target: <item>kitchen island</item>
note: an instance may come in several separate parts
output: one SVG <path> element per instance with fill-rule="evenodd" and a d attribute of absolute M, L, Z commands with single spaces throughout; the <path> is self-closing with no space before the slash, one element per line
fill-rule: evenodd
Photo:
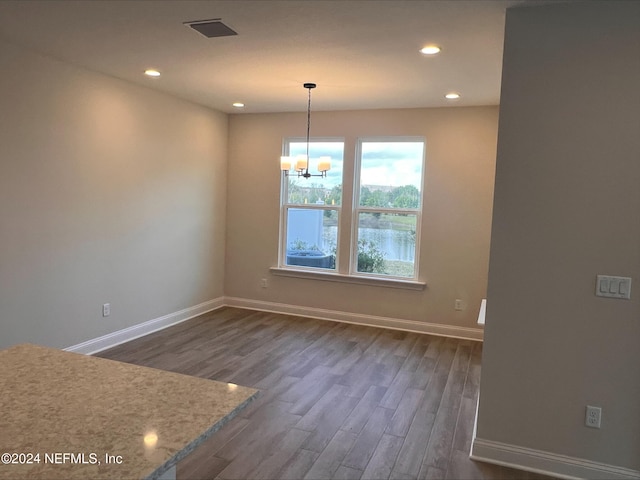
<path fill-rule="evenodd" d="M 250 388 L 28 344 L 20 344 L 0 352 L 0 479 L 175 479 L 175 464 L 220 428 L 256 397 L 258 391 Z"/>

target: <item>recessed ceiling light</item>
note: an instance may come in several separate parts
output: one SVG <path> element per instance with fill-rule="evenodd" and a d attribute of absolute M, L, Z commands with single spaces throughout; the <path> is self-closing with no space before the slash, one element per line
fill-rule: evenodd
<path fill-rule="evenodd" d="M 420 52 L 426 55 L 434 55 L 440 52 L 441 50 L 440 46 L 434 45 L 427 45 L 420 50 Z"/>
<path fill-rule="evenodd" d="M 244 103 L 238 102 L 236 102 L 232 104 L 234 107 L 239 108 L 243 108 L 245 106 Z"/>
<path fill-rule="evenodd" d="M 148 69 L 144 71 L 145 75 L 152 77 L 158 77 L 162 74 L 157 70 L 153 69 Z"/>
<path fill-rule="evenodd" d="M 445 95 L 445 98 L 451 100 L 455 100 L 460 98 L 462 96 L 458 93 L 454 92 L 450 92 Z"/>

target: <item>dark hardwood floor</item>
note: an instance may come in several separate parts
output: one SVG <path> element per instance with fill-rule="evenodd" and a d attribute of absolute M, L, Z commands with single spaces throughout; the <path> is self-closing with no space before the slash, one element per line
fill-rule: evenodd
<path fill-rule="evenodd" d="M 177 466 L 178 479 L 459 479 L 544 479 L 539 475 L 473 461 L 468 458 L 480 378 L 482 343 L 476 342 L 309 319 L 291 316 L 231 308 L 225 308 L 102 352 L 98 356 L 261 389 L 259 398 Z"/>

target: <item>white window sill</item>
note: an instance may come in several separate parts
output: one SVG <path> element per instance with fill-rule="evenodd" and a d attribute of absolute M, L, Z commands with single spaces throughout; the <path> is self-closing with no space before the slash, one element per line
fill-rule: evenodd
<path fill-rule="evenodd" d="M 311 279 L 334 282 L 338 282 L 355 284 L 414 290 L 423 290 L 426 286 L 425 282 L 392 278 L 346 275 L 333 272 L 315 271 L 299 269 L 271 267 L 270 272 L 275 275 L 280 276 Z"/>

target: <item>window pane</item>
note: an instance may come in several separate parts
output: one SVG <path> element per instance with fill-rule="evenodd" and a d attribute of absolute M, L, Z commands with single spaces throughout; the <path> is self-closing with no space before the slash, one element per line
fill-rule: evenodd
<path fill-rule="evenodd" d="M 288 203 L 295 204 L 315 204 L 340 205 L 342 198 L 342 177 L 344 142 L 310 142 L 309 155 L 309 173 L 318 174 L 317 166 L 320 157 L 328 155 L 331 159 L 331 168 L 327 173 L 327 177 L 312 177 L 308 179 L 298 177 L 292 170 L 288 179 Z M 288 143 L 288 155 L 294 159 L 299 155 L 306 155 L 306 142 L 293 142 Z"/>
<path fill-rule="evenodd" d="M 407 209 L 416 209 L 420 208 L 424 146 L 423 142 L 368 142 L 361 143 L 360 193 L 359 200 L 359 206 Z"/>
<path fill-rule="evenodd" d="M 335 263 L 337 240 L 338 210 L 289 208 L 287 212 L 287 225 L 286 252 L 285 265 L 291 265 L 330 269 L 336 269 Z"/>
<path fill-rule="evenodd" d="M 363 272 L 381 274 L 403 277 L 414 277 L 415 262 L 416 229 L 417 215 L 393 214 L 381 212 L 359 213 L 358 224 L 358 253 L 357 272 Z"/>

